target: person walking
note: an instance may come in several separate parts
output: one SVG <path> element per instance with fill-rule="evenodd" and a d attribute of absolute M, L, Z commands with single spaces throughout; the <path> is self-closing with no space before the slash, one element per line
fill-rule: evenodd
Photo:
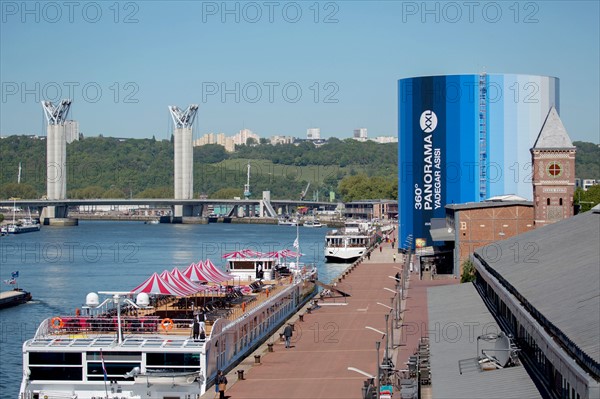
<path fill-rule="evenodd" d="M 198 340 L 200 332 L 200 325 L 198 320 L 198 316 L 197 314 L 194 318 L 193 322 L 192 331 L 193 336 L 193 340 Z"/>
<path fill-rule="evenodd" d="M 382 252 L 382 247 L 381 243 L 379 247 L 380 253 Z"/>
<path fill-rule="evenodd" d="M 215 391 L 219 393 L 219 399 L 225 399 L 225 394 L 226 386 L 228 382 L 226 377 L 221 370 L 218 370 L 218 371 L 215 384 Z"/>
<path fill-rule="evenodd" d="M 396 255 L 394 252 L 393 257 L 393 262 L 396 263 Z"/>
<path fill-rule="evenodd" d="M 291 338 L 293 334 L 293 331 L 291 325 L 287 324 L 285 328 L 284 329 L 283 333 L 285 340 L 285 348 L 290 348 Z"/>

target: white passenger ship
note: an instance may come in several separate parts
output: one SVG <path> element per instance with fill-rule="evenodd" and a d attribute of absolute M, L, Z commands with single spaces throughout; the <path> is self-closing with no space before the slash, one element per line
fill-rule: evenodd
<path fill-rule="evenodd" d="M 324 254 L 327 260 L 331 262 L 351 262 L 366 254 L 367 250 L 375 243 L 376 235 L 376 229 L 368 222 L 349 221 L 345 223 L 345 227 L 329 231 L 325 238 L 325 245 Z"/>
<path fill-rule="evenodd" d="M 213 384 L 218 369 L 228 371 L 274 333 L 289 317 L 316 293 L 316 269 L 303 267 L 284 274 L 283 269 L 269 270 L 269 280 L 258 280 L 246 285 L 229 286 L 205 285 L 206 289 L 213 288 L 211 295 L 200 294 L 178 297 L 159 297 L 150 309 L 149 294 L 139 293 L 134 304 L 131 292 L 103 292 L 109 297 L 100 305 L 98 294 L 90 293 L 86 299 L 87 307 L 73 315 L 50 317 L 41 323 L 34 337 L 23 344 L 23 378 L 20 389 L 20 399 L 75 398 L 79 399 L 128 398 L 198 399 Z M 206 338 L 194 339 L 192 325 L 194 308 L 204 310 Z M 247 274 L 237 276 L 234 266 L 230 271 L 234 280 L 248 280 Z M 191 302 L 195 304 L 190 313 Z"/>

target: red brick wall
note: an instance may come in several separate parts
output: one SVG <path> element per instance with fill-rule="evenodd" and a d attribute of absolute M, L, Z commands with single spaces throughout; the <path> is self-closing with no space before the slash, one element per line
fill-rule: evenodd
<path fill-rule="evenodd" d="M 484 208 L 464 210 L 457 210 L 458 218 L 458 223 L 455 228 L 458 232 L 459 238 L 459 255 L 460 275 L 462 275 L 462 263 L 477 249 L 493 242 L 509 238 L 533 229 L 533 222 L 534 210 L 532 206 L 520 205 L 508 205 L 503 207 Z"/>
<path fill-rule="evenodd" d="M 533 149 L 532 152 L 532 161 L 534 166 L 533 181 L 533 190 L 535 213 L 535 226 L 540 227 L 573 216 L 573 198 L 575 186 L 575 150 L 558 150 L 554 151 Z M 559 165 L 560 171 L 558 174 L 551 172 L 552 164 Z M 548 199 L 550 203 L 548 206 Z"/>

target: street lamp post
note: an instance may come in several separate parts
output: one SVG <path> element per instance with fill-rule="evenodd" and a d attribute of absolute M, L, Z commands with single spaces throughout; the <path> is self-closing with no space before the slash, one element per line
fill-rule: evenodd
<path fill-rule="evenodd" d="M 376 365 L 377 367 L 377 371 L 376 378 L 377 376 L 376 383 L 376 398 L 379 399 L 380 397 L 379 393 L 380 391 L 380 362 L 379 357 L 380 341 L 376 341 L 375 346 L 376 346 L 377 356 L 377 361 Z"/>
<path fill-rule="evenodd" d="M 388 320 L 389 322 L 389 313 L 387 314 L 385 314 L 386 334 L 386 342 L 385 353 L 384 364 L 389 364 L 389 334 L 388 336 L 389 325 Z"/>

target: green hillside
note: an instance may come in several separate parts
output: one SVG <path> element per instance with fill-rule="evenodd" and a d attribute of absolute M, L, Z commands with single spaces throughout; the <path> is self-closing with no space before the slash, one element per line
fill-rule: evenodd
<path fill-rule="evenodd" d="M 388 185 L 392 185 L 396 175 L 397 155 L 397 144 L 359 143 L 353 140 L 335 140 L 318 148 L 309 143 L 298 146 L 291 145 L 275 145 L 240 146 L 235 154 L 227 154 L 221 146 L 211 145 L 194 148 L 194 196 L 222 194 L 241 196 L 247 177 L 247 163 L 251 164 L 251 188 L 254 198 L 260 197 L 263 190 L 270 190 L 272 197 L 281 199 L 298 198 L 310 182 L 306 199 L 327 199 L 331 190 L 339 196 L 338 185 L 345 176 L 361 176 L 369 183 L 374 176 L 384 177 Z M 173 144 L 168 141 L 157 141 L 153 139 L 124 139 L 93 137 L 67 144 L 67 186 L 69 198 L 173 197 Z M 0 174 L 0 197 L 38 198 L 44 195 L 46 178 L 46 141 L 23 136 L 11 136 L 0 140 L 1 165 Z M 21 184 L 16 184 L 19 161 L 22 165 Z"/>
<path fill-rule="evenodd" d="M 317 147 L 307 141 L 303 144 L 238 146 L 236 153 L 227 153 L 222 146 L 210 145 L 194 148 L 194 196 L 207 195 L 211 197 L 228 196 L 241 196 L 246 179 L 248 161 L 251 166 L 251 187 L 253 199 L 260 197 L 263 190 L 270 190 L 273 198 L 282 199 L 298 198 L 310 182 L 306 198 L 325 200 L 332 190 L 338 199 L 351 200 L 397 197 L 397 144 L 378 144 L 374 142 L 359 142 L 351 139 L 341 140 L 333 138 L 327 144 Z M 173 196 L 173 144 L 168 141 L 157 141 L 153 139 L 124 139 L 93 137 L 67 144 L 67 185 L 69 198 L 105 198 L 128 197 L 168 198 Z M 46 172 L 46 140 L 22 136 L 11 136 L 0 140 L 0 198 L 40 198 L 45 194 Z M 600 148 L 594 143 L 574 142 L 577 147 L 576 176 L 581 178 L 600 179 Z M 19 161 L 22 166 L 20 186 L 16 184 Z"/>

